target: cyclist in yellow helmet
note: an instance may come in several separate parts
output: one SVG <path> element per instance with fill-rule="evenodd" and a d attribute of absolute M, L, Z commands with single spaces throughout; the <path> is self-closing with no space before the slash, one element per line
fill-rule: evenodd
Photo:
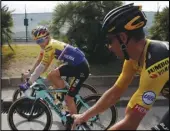
<path fill-rule="evenodd" d="M 74 128 L 75 124 L 79 124 L 86 121 L 90 118 L 102 112 L 112 105 L 116 103 L 124 92 L 127 90 L 128 86 L 132 81 L 136 73 L 140 73 L 140 79 L 139 86 L 137 90 L 130 99 L 125 112 L 125 117 L 114 125 L 108 129 L 111 130 L 136 130 L 144 117 L 154 103 L 156 99 L 160 93 L 164 96 L 169 99 L 169 42 L 165 42 L 157 40 L 152 40 L 146 39 L 143 28 L 146 24 L 147 20 L 145 14 L 141 10 L 141 6 L 134 6 L 134 4 L 129 4 L 127 5 L 121 6 L 110 11 L 104 18 L 102 26 L 102 31 L 104 35 L 107 39 L 107 46 L 109 50 L 115 53 L 121 59 L 125 59 L 122 71 L 118 79 L 114 85 L 107 91 L 103 95 L 95 105 L 86 111 L 82 114 L 74 114 L 75 121 L 72 128 Z M 153 130 L 169 130 L 169 108 L 168 111 L 160 122 L 157 126 L 150 128 Z"/>
<path fill-rule="evenodd" d="M 74 97 L 78 92 L 80 89 L 82 83 L 88 78 L 89 74 L 89 65 L 87 60 L 83 52 L 78 48 L 57 40 L 52 39 L 49 32 L 47 28 L 43 26 L 41 26 L 34 29 L 32 31 L 33 38 L 36 42 L 42 49 L 38 57 L 37 61 L 31 70 L 29 74 L 31 74 L 29 81 L 24 84 L 21 84 L 20 87 L 23 90 L 27 90 L 30 86 L 42 73 L 46 71 L 46 70 L 49 66 L 54 58 L 65 64 L 63 64 L 50 72 L 47 77 L 50 82 L 54 85 L 54 88 L 62 88 L 66 87 L 66 86 L 61 76 L 71 77 L 75 78 L 73 82 L 72 81 L 71 86 L 68 93 L 65 97 L 65 101 L 68 108 L 69 112 L 65 112 L 65 115 L 69 114 L 68 113 L 72 114 L 77 112 L 77 109 L 74 101 Z M 26 72 L 25 77 L 28 76 L 28 72 L 27 74 Z"/>

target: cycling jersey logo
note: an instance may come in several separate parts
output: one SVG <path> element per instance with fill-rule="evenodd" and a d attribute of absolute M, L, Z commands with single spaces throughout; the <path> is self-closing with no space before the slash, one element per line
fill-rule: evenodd
<path fill-rule="evenodd" d="M 163 129 L 164 130 L 169 130 L 169 128 L 165 126 L 165 124 L 164 123 L 160 123 L 160 125 Z"/>
<path fill-rule="evenodd" d="M 133 111 L 136 111 L 144 115 L 147 113 L 148 109 L 138 104 L 136 104 L 133 109 L 135 110 Z"/>
<path fill-rule="evenodd" d="M 74 61 L 75 58 L 69 55 L 64 54 L 64 57 L 67 59 Z"/>
<path fill-rule="evenodd" d="M 80 77 L 85 77 L 84 73 L 80 73 Z"/>
<path fill-rule="evenodd" d="M 150 78 L 154 78 L 153 79 L 158 77 L 159 76 L 160 76 L 166 72 L 169 71 L 169 58 L 167 58 L 163 60 L 159 62 L 158 62 L 147 69 L 147 71 L 149 74 Z"/>
<path fill-rule="evenodd" d="M 80 80 L 78 79 L 76 79 L 73 85 L 73 87 L 76 87 Z"/>
<path fill-rule="evenodd" d="M 51 50 L 52 50 L 52 46 L 47 46 L 49 47 L 45 48 L 46 53 L 47 52 Z"/>
<path fill-rule="evenodd" d="M 154 92 L 150 91 L 147 91 L 149 92 L 145 92 L 142 96 L 142 99 L 145 104 L 150 105 L 154 102 L 156 98 L 156 94 Z"/>

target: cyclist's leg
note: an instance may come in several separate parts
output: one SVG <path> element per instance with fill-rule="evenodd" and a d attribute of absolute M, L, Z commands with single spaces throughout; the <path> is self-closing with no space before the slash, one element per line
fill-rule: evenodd
<path fill-rule="evenodd" d="M 64 83 L 64 81 L 61 77 L 64 76 L 69 77 L 73 77 L 77 75 L 76 73 L 78 73 L 76 71 L 77 69 L 78 68 L 70 65 L 65 65 L 61 66 L 58 68 L 54 70 L 60 73 L 60 77 L 63 82 Z M 70 97 L 72 98 L 67 98 L 65 95 L 65 101 L 69 111 L 69 113 L 74 112 L 75 109 L 76 111 L 76 106 L 74 107 L 75 106 L 69 107 L 74 104 L 71 104 L 74 102 L 74 98 Z M 68 86 L 64 84 L 64 85 L 63 87 Z"/>
<path fill-rule="evenodd" d="M 89 66 L 87 62 L 86 61 L 80 64 L 80 65 L 76 67 L 76 70 L 73 75 L 74 75 L 75 79 L 73 82 L 72 84 L 71 82 L 70 88 L 68 94 L 70 96 L 75 97 L 75 96 L 79 91 L 81 87 L 81 86 L 88 77 L 89 75 L 90 70 L 89 72 Z"/>
<path fill-rule="evenodd" d="M 168 110 L 163 117 L 159 123 L 159 124 L 151 128 L 151 130 L 169 130 L 169 110 Z"/>
<path fill-rule="evenodd" d="M 67 106 L 73 109 L 69 109 L 69 110 L 73 111 L 69 113 L 72 114 L 78 113 L 77 112 L 77 110 L 76 105 L 74 101 L 74 98 L 75 96 L 79 91 L 81 87 L 81 86 L 88 77 L 89 75 L 89 68 L 88 66 L 85 62 L 76 67 L 76 69 L 72 75 L 74 75 L 75 79 L 74 79 L 73 83 L 71 83 L 69 91 L 67 95 L 66 96 L 66 103 L 70 106 Z M 70 101 L 71 98 L 71 103 Z"/>
<path fill-rule="evenodd" d="M 70 77 L 74 77 L 74 79 L 72 83 L 71 82 L 70 87 L 68 93 L 65 97 L 65 99 L 67 106 L 69 110 L 69 112 L 71 115 L 77 113 L 76 103 L 75 103 L 74 99 L 75 95 L 79 92 L 80 88 L 84 81 L 88 78 L 89 74 L 89 68 L 87 64 L 85 63 L 83 63 L 79 65 L 74 68 L 73 67 L 69 73 Z M 71 129 L 71 125 L 68 125 L 68 129 Z"/>
<path fill-rule="evenodd" d="M 65 76 L 66 73 L 69 72 L 69 66 L 67 65 L 63 65 L 59 67 L 49 73 L 47 79 L 48 77 L 48 79 L 54 86 L 54 88 L 64 88 L 65 86 L 65 84 L 62 78 L 61 77 L 61 76 Z"/>

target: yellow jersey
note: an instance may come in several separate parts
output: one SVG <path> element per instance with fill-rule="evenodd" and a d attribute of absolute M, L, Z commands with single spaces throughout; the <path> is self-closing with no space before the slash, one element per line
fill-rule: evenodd
<path fill-rule="evenodd" d="M 151 107 L 160 93 L 161 92 L 164 96 L 169 98 L 169 84 L 166 83 L 169 83 L 169 42 L 165 42 L 152 40 L 147 39 L 147 41 L 144 50 L 144 63 L 142 67 L 139 66 L 137 61 L 133 60 L 125 60 L 123 67 L 122 72 L 119 77 L 115 84 L 119 87 L 121 88 L 126 87 L 131 83 L 132 79 L 132 78 L 127 76 L 131 76 L 131 74 L 139 73 L 140 75 L 140 80 L 139 87 L 135 93 L 133 95 L 130 100 L 128 104 L 128 106 L 145 114 Z"/>

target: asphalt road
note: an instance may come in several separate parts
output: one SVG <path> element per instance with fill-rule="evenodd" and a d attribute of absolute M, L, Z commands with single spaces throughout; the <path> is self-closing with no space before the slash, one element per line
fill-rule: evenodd
<path fill-rule="evenodd" d="M 138 128 L 138 130 L 149 130 L 151 126 L 152 126 L 158 123 L 158 122 L 166 111 L 167 111 L 169 107 L 167 106 L 163 107 L 153 107 L 146 116 L 145 116 L 140 125 Z M 51 130 L 64 130 L 65 128 L 62 124 L 58 116 L 53 112 L 53 121 L 52 125 Z M 1 121 L 2 119 L 1 126 L 1 130 L 11 130 L 8 124 L 7 118 L 7 114 L 1 114 Z M 124 113 L 125 107 L 117 107 L 118 111 L 118 117 L 117 121 L 119 121 L 124 117 Z M 25 126 L 29 126 L 30 127 L 28 128 L 33 128 L 35 130 L 39 128 L 40 124 L 38 123 L 32 123 L 29 125 L 28 124 Z M 21 120 L 15 119 L 19 121 Z M 107 117 L 109 117 L 108 115 Z M 27 127 L 26 129 L 28 129 Z M 24 131 L 24 128 L 23 129 Z"/>
<path fill-rule="evenodd" d="M 158 123 L 161 118 L 166 111 L 168 110 L 169 106 L 167 105 L 165 106 L 153 106 L 153 107 L 144 118 L 141 123 L 139 127 L 138 126 L 138 130 L 149 130 L 151 126 L 152 126 Z M 52 125 L 51 130 L 64 130 L 65 128 L 62 124 L 58 116 L 52 110 L 53 116 L 53 121 Z M 1 130 L 11 130 L 8 124 L 7 118 L 7 114 L 1 113 Z M 2 90 L 1 95 L 2 99 L 7 100 L 11 100 L 12 96 L 12 95 L 14 91 L 13 89 L 5 89 L 7 90 Z M 118 115 L 117 121 L 119 121 L 124 117 L 125 107 L 123 107 L 119 105 L 117 105 Z M 24 128 L 23 126 L 23 130 L 27 127 L 34 129 L 34 130 L 39 129 L 41 120 L 44 121 L 44 119 L 42 116 L 39 123 L 35 123 L 27 124 Z M 105 115 L 103 119 L 103 121 L 104 123 L 106 119 L 109 118 L 109 115 Z M 102 89 L 99 89 L 99 92 L 102 93 L 105 91 L 103 87 Z M 16 118 L 16 121 L 21 121 L 21 116 L 20 118 Z"/>

